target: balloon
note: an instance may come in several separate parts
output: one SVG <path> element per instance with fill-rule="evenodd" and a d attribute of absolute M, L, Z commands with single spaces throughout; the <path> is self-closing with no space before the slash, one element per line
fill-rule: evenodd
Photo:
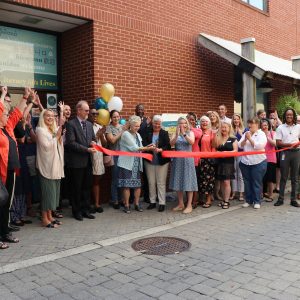
<path fill-rule="evenodd" d="M 107 104 L 104 99 L 100 97 L 101 98 L 97 98 L 95 101 L 95 108 L 96 110 L 103 109 L 107 109 Z"/>
<path fill-rule="evenodd" d="M 122 125 L 125 125 L 126 124 L 126 120 L 125 119 L 121 119 L 119 123 Z"/>
<path fill-rule="evenodd" d="M 113 97 L 115 93 L 115 89 L 113 85 L 109 83 L 106 83 L 102 85 L 100 89 L 100 94 L 105 101 L 108 102 L 109 102 L 112 97 Z"/>
<path fill-rule="evenodd" d="M 108 103 L 108 109 L 109 111 L 116 110 L 120 113 L 123 107 L 123 103 L 121 99 L 121 98 L 114 96 L 116 97 L 112 97 L 112 98 Z"/>
<path fill-rule="evenodd" d="M 110 116 L 109 112 L 105 109 L 100 109 L 96 112 L 98 112 L 97 121 L 97 123 L 103 126 L 105 126 L 109 124 L 110 120 Z"/>

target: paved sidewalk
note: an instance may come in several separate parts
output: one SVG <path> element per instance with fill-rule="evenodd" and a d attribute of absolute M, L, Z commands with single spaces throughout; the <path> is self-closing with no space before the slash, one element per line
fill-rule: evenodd
<path fill-rule="evenodd" d="M 265 299 L 287 299 L 291 300 L 300 298 L 300 233 L 298 229 L 300 225 L 300 209 L 287 205 L 277 208 L 268 203 L 263 205 L 259 211 L 249 208 L 230 211 L 221 215 L 195 222 L 156 234 L 163 236 L 174 236 L 189 240 L 192 244 L 191 250 L 178 254 L 165 256 L 148 256 L 131 250 L 133 240 L 104 247 L 65 258 L 0 275 L 0 299 L 60 299 L 159 299 L 163 300 L 196 299 Z"/>

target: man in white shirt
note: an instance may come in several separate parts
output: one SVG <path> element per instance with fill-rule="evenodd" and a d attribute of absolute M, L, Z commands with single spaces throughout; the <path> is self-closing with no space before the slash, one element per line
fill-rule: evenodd
<path fill-rule="evenodd" d="M 296 193 L 298 186 L 298 176 L 300 161 L 300 149 L 298 144 L 300 137 L 300 126 L 297 122 L 297 117 L 296 113 L 292 108 L 287 108 L 283 115 L 283 124 L 278 127 L 276 131 L 276 141 L 277 147 L 284 148 L 291 148 L 281 152 L 280 157 L 280 168 L 281 174 L 279 196 L 278 200 L 273 206 L 278 206 L 283 205 L 284 201 L 284 195 L 286 183 L 289 175 L 290 174 L 292 188 L 290 198 L 290 204 L 293 206 L 298 207 L 300 206 L 296 199 Z"/>
<path fill-rule="evenodd" d="M 224 104 L 220 104 L 218 107 L 218 111 L 220 118 L 221 121 L 226 123 L 231 124 L 231 119 L 226 116 L 227 110 L 226 106 Z"/>

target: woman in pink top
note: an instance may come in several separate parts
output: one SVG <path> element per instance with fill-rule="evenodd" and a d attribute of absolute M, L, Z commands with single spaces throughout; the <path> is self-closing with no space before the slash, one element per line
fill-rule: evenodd
<path fill-rule="evenodd" d="M 263 186 L 264 198 L 265 196 L 267 202 L 272 202 L 273 200 L 273 192 L 274 184 L 276 184 L 276 164 L 277 162 L 276 153 L 274 152 L 270 153 L 266 153 L 267 160 L 267 170 L 265 175 L 263 179 Z M 265 151 L 275 151 L 276 148 L 275 132 L 273 130 L 272 132 L 272 127 L 271 122 L 267 119 L 261 119 L 260 123 L 261 129 L 266 135 L 267 139 L 267 143 L 265 147 Z"/>
<path fill-rule="evenodd" d="M 193 145 L 192 146 L 192 152 L 198 152 L 200 151 L 199 146 L 199 141 L 202 134 L 202 130 L 200 128 L 196 128 L 196 123 L 197 117 L 195 113 L 191 112 L 190 111 L 187 115 L 187 118 L 189 122 L 191 127 L 191 131 L 194 133 L 195 137 L 195 141 Z M 198 201 L 198 192 L 194 192 L 193 194 L 193 198 L 192 205 L 194 209 L 197 207 Z M 194 158 L 196 174 L 197 176 L 197 182 L 199 177 L 199 158 Z M 198 186 L 199 186 L 199 182 L 198 182 Z"/>
<path fill-rule="evenodd" d="M 198 179 L 199 189 L 199 194 L 205 195 L 206 201 L 203 207 L 207 208 L 211 206 L 212 199 L 212 195 L 214 191 L 215 181 L 215 167 L 212 163 L 212 159 L 201 159 L 199 167 L 199 174 Z M 210 126 L 211 126 L 210 119 L 206 116 L 202 116 L 200 119 L 200 124 L 202 132 L 199 142 L 199 147 L 201 152 L 214 152 L 215 150 L 212 145 L 215 135 L 212 130 Z"/>

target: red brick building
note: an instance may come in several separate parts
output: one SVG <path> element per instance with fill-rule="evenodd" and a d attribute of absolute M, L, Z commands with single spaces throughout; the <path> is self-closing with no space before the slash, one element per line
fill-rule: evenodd
<path fill-rule="evenodd" d="M 108 0 L 14 0 L 0 3 L 0 20 L 7 26 L 19 26 L 28 30 L 45 30 L 58 33 L 57 57 L 58 61 L 58 83 L 56 93 L 67 103 L 73 104 L 82 98 L 92 102 L 98 95 L 98 90 L 102 83 L 109 82 L 115 86 L 117 95 L 124 100 L 124 114 L 128 115 L 132 113 L 136 104 L 140 102 L 145 104 L 147 115 L 157 113 L 194 111 L 198 114 L 216 108 L 218 103 L 226 103 L 231 114 L 233 112 L 235 92 L 234 65 L 198 44 L 198 37 L 201 32 L 239 43 L 242 38 L 252 37 L 256 38 L 256 49 L 285 59 L 300 54 L 300 2 L 296 0 L 285 1 L 275 0 L 196 0 L 192 1 L 164 0 L 132 1 Z M 293 84 L 280 82 L 276 80 L 273 83 L 275 90 L 268 96 L 270 109 L 280 94 L 293 91 Z M 41 94 L 54 91 L 42 87 Z M 19 88 L 15 86 L 16 94 Z"/>

